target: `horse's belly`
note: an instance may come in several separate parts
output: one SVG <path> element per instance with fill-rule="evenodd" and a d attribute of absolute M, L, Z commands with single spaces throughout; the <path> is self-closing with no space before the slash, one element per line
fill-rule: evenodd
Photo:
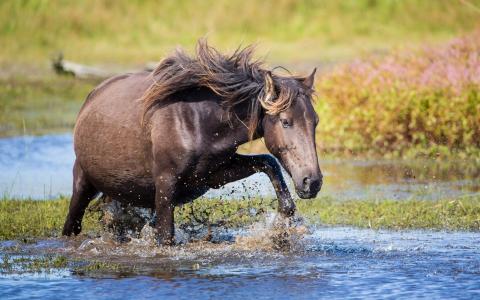
<path fill-rule="evenodd" d="M 118 201 L 128 203 L 135 206 L 149 207 L 153 207 L 155 194 L 155 187 L 153 179 L 150 173 L 138 168 L 132 168 L 131 164 L 120 160 L 114 161 L 109 160 L 109 163 L 86 164 L 85 171 L 90 182 L 101 192 Z"/>
<path fill-rule="evenodd" d="M 124 203 L 134 206 L 141 207 L 153 208 L 155 201 L 155 187 L 152 180 L 139 180 L 137 177 L 133 180 L 120 182 L 108 185 L 108 186 L 103 183 L 102 192 L 111 198 Z"/>
<path fill-rule="evenodd" d="M 126 202 L 135 206 L 152 207 L 154 202 L 155 192 L 155 187 L 153 178 L 150 173 L 141 168 L 134 168 L 131 164 L 135 162 L 131 160 L 127 163 L 121 160 L 111 160 L 102 164 L 101 162 L 93 163 L 91 158 L 87 159 L 88 163 L 83 163 L 80 159 L 80 164 L 91 183 L 96 187 L 98 191 L 109 196 L 114 199 L 122 202 Z"/>

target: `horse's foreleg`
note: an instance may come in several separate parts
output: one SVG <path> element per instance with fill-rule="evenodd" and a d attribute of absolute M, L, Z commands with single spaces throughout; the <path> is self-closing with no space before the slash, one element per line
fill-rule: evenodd
<path fill-rule="evenodd" d="M 84 172 L 77 162 L 75 162 L 73 170 L 73 191 L 70 203 L 69 210 L 63 229 L 62 234 L 63 235 L 69 236 L 73 234 L 78 235 L 81 231 L 81 224 L 85 211 L 88 206 L 90 202 L 98 193 L 98 192 L 94 187 L 88 180 Z"/>
<path fill-rule="evenodd" d="M 167 245 L 172 245 L 174 242 L 174 207 L 173 198 L 174 188 L 175 182 L 171 176 L 160 175 L 156 176 L 155 183 L 155 211 L 157 216 L 156 229 L 159 241 L 160 244 Z"/>
<path fill-rule="evenodd" d="M 273 185 L 279 202 L 278 211 L 285 216 L 292 216 L 295 212 L 295 205 L 289 191 L 281 171 L 281 167 L 277 161 L 273 156 L 267 154 L 257 155 L 245 155 L 235 154 L 232 158 L 230 162 L 212 175 L 209 180 L 209 185 L 212 187 L 219 187 L 228 183 L 231 182 L 242 179 L 259 172 L 264 172 L 269 178 Z"/>

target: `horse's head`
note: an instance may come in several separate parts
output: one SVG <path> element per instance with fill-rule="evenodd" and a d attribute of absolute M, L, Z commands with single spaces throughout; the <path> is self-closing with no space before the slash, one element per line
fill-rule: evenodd
<path fill-rule="evenodd" d="M 314 198 L 320 190 L 323 182 L 323 177 L 319 167 L 316 150 L 315 129 L 318 122 L 318 117 L 311 102 L 311 94 L 314 81 L 315 69 L 311 75 L 305 78 L 278 78 L 277 83 L 284 85 L 289 85 L 287 90 L 296 91 L 294 99 L 292 99 L 279 108 L 280 112 L 275 112 L 275 97 L 282 97 L 281 92 L 278 96 L 271 73 L 266 73 L 265 77 L 265 98 L 270 97 L 270 102 L 262 102 L 262 106 L 266 107 L 266 113 L 262 121 L 263 132 L 266 145 L 269 151 L 277 158 L 293 179 L 298 196 L 302 198 Z"/>

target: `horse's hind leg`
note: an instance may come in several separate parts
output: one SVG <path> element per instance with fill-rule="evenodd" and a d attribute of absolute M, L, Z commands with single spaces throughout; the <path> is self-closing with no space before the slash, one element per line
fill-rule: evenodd
<path fill-rule="evenodd" d="M 94 186 L 88 181 L 84 172 L 76 160 L 74 165 L 73 172 L 73 190 L 72 197 L 70 203 L 69 210 L 62 233 L 64 235 L 69 236 L 73 234 L 78 235 L 81 231 L 81 224 L 85 211 L 88 206 L 90 202 L 98 193 Z"/>

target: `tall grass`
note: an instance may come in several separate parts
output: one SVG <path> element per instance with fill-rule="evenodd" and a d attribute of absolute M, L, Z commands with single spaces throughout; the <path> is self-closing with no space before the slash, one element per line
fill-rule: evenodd
<path fill-rule="evenodd" d="M 85 62 L 142 63 L 149 60 L 157 60 L 176 45 L 191 47 L 199 37 L 207 35 L 214 44 L 224 49 L 236 47 L 240 43 L 261 42 L 262 50 L 270 49 L 272 59 L 290 62 L 301 60 L 318 61 L 322 59 L 335 59 L 355 56 L 360 51 L 376 49 L 382 50 L 401 43 L 443 39 L 472 29 L 479 24 L 478 11 L 456 0 L 437 0 L 433 1 L 417 0 L 324 0 L 320 1 L 304 0 L 273 0 L 267 1 L 245 0 L 207 0 L 203 1 L 175 0 L 153 1 L 103 0 L 70 1 L 50 0 L 0 1 L 0 61 L 18 60 L 37 63 L 48 58 L 55 51 L 65 51 L 66 57 Z M 480 0 L 469 0 L 473 5 L 480 6 Z"/>
<path fill-rule="evenodd" d="M 423 154 L 430 155 L 443 155 L 478 156 L 480 147 L 480 30 L 467 35 L 455 39 L 444 45 L 431 46 L 415 50 L 394 52 L 386 57 L 373 57 L 362 59 L 340 67 L 324 76 L 318 83 L 320 98 L 317 106 L 322 120 L 317 131 L 321 147 L 356 152 L 362 152 L 395 155 Z"/>

